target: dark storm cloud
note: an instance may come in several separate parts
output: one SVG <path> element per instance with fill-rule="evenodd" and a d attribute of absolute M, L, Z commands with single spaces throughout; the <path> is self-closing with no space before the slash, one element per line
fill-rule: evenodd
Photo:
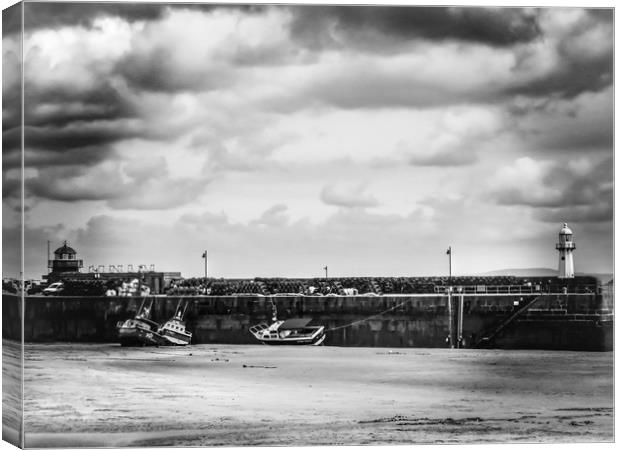
<path fill-rule="evenodd" d="M 2 13 L 2 32 L 3 38 L 11 34 L 16 33 L 21 31 L 21 7 L 22 3 L 18 3 L 3 10 Z"/>
<path fill-rule="evenodd" d="M 86 90 L 78 90 L 63 86 L 48 86 L 42 89 L 27 86 L 25 93 L 25 102 L 26 106 L 25 121 L 28 126 L 50 126 L 61 127 L 77 121 L 84 122 L 128 118 L 135 117 L 137 113 L 136 108 L 121 94 L 105 80 L 101 80 Z"/>
<path fill-rule="evenodd" d="M 450 39 L 485 44 L 497 47 L 507 46 L 536 39 L 541 33 L 537 18 L 537 12 L 520 9 L 506 8 L 489 9 L 485 8 L 404 7 L 397 6 L 293 6 L 294 19 L 291 28 L 293 37 L 310 46 L 315 47 L 328 43 L 329 28 L 334 26 L 336 32 L 342 33 L 347 37 L 359 36 L 360 32 L 377 32 L 399 40 L 420 38 L 434 40 L 446 40 Z"/>
<path fill-rule="evenodd" d="M 592 8 L 586 10 L 588 14 L 598 20 L 612 24 L 613 22 L 613 8 Z"/>
<path fill-rule="evenodd" d="M 133 87 L 141 91 L 169 92 L 210 90 L 230 86 L 234 81 L 235 77 L 233 72 L 223 65 L 219 66 L 215 61 L 207 65 L 204 60 L 198 57 L 193 65 L 180 68 L 174 64 L 173 50 L 168 48 L 155 47 L 144 53 L 131 53 L 117 62 L 114 71 L 120 75 Z"/>
<path fill-rule="evenodd" d="M 584 92 L 598 92 L 613 84 L 613 44 L 613 9 L 599 9 L 597 10 L 585 10 L 586 14 L 566 32 L 556 45 L 557 63 L 553 70 L 541 76 L 514 85 L 505 92 L 510 95 L 523 95 L 537 97 L 543 97 L 552 95 L 567 98 L 573 98 Z M 517 75 L 522 67 L 531 64 L 527 51 L 519 56 L 514 70 Z M 593 38 L 587 34 L 598 31 L 599 35 Z"/>
<path fill-rule="evenodd" d="M 114 121 L 102 124 L 92 121 L 81 124 L 75 123 L 66 127 L 60 127 L 50 126 L 38 127 L 26 126 L 24 131 L 25 137 L 25 147 L 36 148 L 43 148 L 50 151 L 62 151 L 91 146 L 101 146 L 112 143 L 116 141 L 136 136 L 140 134 L 134 127 Z"/>
<path fill-rule="evenodd" d="M 67 202 L 94 201 L 105 201 L 106 205 L 114 209 L 168 209 L 192 202 L 203 193 L 210 181 L 203 178 L 171 178 L 165 158 L 161 157 L 131 163 L 108 160 L 94 166 L 92 159 L 85 163 L 66 161 L 62 164 L 40 168 L 35 175 L 28 177 L 25 181 L 25 191 L 27 198 L 36 198 Z"/>
<path fill-rule="evenodd" d="M 608 158 L 596 165 L 591 169 L 581 173 L 576 169 L 560 165 L 551 170 L 543 180 L 544 184 L 548 186 L 564 186 L 561 197 L 546 206 L 569 206 L 594 204 L 602 200 L 611 200 L 613 176 L 613 158 Z"/>
<path fill-rule="evenodd" d="M 26 148 L 24 157 L 26 166 L 34 168 L 42 168 L 67 165 L 81 164 L 87 167 L 94 165 L 106 160 L 114 159 L 115 155 L 111 147 L 102 145 L 100 146 L 88 146 L 71 149 L 57 148 L 55 152 L 48 149 L 36 149 Z"/>
<path fill-rule="evenodd" d="M 565 98 L 573 98 L 584 92 L 598 92 L 611 85 L 613 81 L 613 50 L 594 58 L 589 58 L 567 52 L 559 49 L 560 62 L 556 68 L 548 74 L 513 86 L 506 90 L 507 95 L 523 95 L 535 97 L 543 97 L 555 95 Z"/>
<path fill-rule="evenodd" d="M 168 10 L 187 10 L 208 11 L 221 8 L 233 8 L 241 10 L 247 13 L 252 13 L 262 11 L 264 7 L 257 5 L 178 4 L 152 3 L 124 3 L 120 2 L 104 3 L 92 2 L 74 3 L 52 2 L 34 2 L 25 4 L 25 31 L 27 32 L 42 28 L 56 28 L 64 26 L 77 26 L 90 27 L 96 19 L 103 17 L 118 17 L 130 22 L 141 21 L 155 21 L 161 19 Z M 14 32 L 20 30 L 12 25 L 8 32 Z"/>
<path fill-rule="evenodd" d="M 19 197 L 21 190 L 21 180 L 18 178 L 10 178 L 5 175 L 7 171 L 3 170 L 2 185 L 2 197 L 5 198 L 13 197 L 15 198 Z"/>
<path fill-rule="evenodd" d="M 92 2 L 76 3 L 46 2 L 25 3 L 25 31 L 29 32 L 41 28 L 57 28 L 63 26 L 89 26 L 97 19 L 101 17 L 119 17 L 128 21 L 155 20 L 161 18 L 166 8 L 166 4 L 126 3 L 115 2 L 111 3 L 96 3 Z"/>
<path fill-rule="evenodd" d="M 598 93 L 585 93 L 574 99 L 559 99 L 551 97 L 539 99 L 529 99 L 518 106 L 512 104 L 508 106 L 507 110 L 511 115 L 511 122 L 516 134 L 525 144 L 529 148 L 538 152 L 550 151 L 564 153 L 569 152 L 580 153 L 586 151 L 611 154 L 613 147 L 614 126 L 613 119 L 613 92 L 611 87 Z"/>
<path fill-rule="evenodd" d="M 20 87 L 21 73 L 21 57 L 19 44 L 8 35 L 13 31 L 18 31 L 21 26 L 21 5 L 17 4 L 2 11 L 3 30 L 2 79 L 2 154 L 3 164 L 11 166 L 20 163 L 21 133 L 21 91 Z"/>
<path fill-rule="evenodd" d="M 15 164 L 19 164 L 21 147 L 21 127 L 18 126 L 7 130 L 3 130 L 2 137 L 2 154 L 3 164 L 13 167 Z"/>
<path fill-rule="evenodd" d="M 51 168 L 40 171 L 36 177 L 25 180 L 25 187 L 27 195 L 33 195 L 37 197 L 69 202 L 87 200 L 105 200 L 119 196 L 123 193 L 123 187 L 118 174 L 115 179 L 109 175 L 107 180 L 96 179 L 84 186 L 77 185 L 74 181 L 77 177 L 83 176 L 88 174 L 88 168 L 84 166 L 73 165 Z"/>
<path fill-rule="evenodd" d="M 101 80 L 87 89 L 78 90 L 60 86 L 32 87 L 26 91 L 26 103 L 24 138 L 26 164 L 30 167 L 39 167 L 78 163 L 88 165 L 92 165 L 111 157 L 111 144 L 121 140 L 146 135 L 145 131 L 136 111 L 128 100 L 105 81 Z M 2 135 L 11 149 L 19 148 L 19 128 Z"/>
<path fill-rule="evenodd" d="M 611 153 L 613 146 L 613 116 L 611 115 L 588 127 L 583 126 L 575 121 L 574 128 L 570 128 L 571 122 L 567 121 L 566 128 L 552 133 L 544 133 L 538 136 L 533 136 L 535 142 L 543 147 L 547 149 L 564 152 L 569 151 L 581 152 L 587 149 L 602 149 Z"/>
<path fill-rule="evenodd" d="M 515 205 L 528 206 L 535 209 L 534 216 L 540 220 L 552 222 L 569 220 L 573 222 L 597 222 L 613 220 L 613 158 L 608 158 L 590 168 L 582 169 L 568 166 L 558 163 L 548 171 L 542 179 L 542 186 L 551 189 L 552 194 L 545 196 L 536 195 L 537 186 L 527 186 L 504 189 L 494 194 L 496 202 L 503 205 Z"/>

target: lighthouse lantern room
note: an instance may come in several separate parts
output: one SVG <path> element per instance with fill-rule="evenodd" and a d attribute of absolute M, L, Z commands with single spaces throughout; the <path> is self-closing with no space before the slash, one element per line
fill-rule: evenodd
<path fill-rule="evenodd" d="M 574 243 L 572 230 L 568 227 L 567 223 L 564 223 L 562 228 L 559 233 L 559 241 L 555 248 L 559 251 L 559 263 L 558 278 L 574 278 L 574 271 L 573 252 L 576 248 Z"/>
<path fill-rule="evenodd" d="M 64 245 L 54 251 L 54 260 L 48 260 L 48 267 L 52 270 L 51 274 L 53 275 L 70 272 L 79 272 L 79 269 L 83 267 L 83 261 L 76 258 L 77 254 L 75 250 L 67 245 L 67 241 L 65 240 Z"/>

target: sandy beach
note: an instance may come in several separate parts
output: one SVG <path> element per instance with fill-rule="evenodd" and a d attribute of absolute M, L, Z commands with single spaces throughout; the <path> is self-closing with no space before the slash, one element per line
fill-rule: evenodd
<path fill-rule="evenodd" d="M 30 344 L 25 349 L 25 425 L 27 446 L 69 447 L 73 446 L 292 445 L 544 442 L 609 442 L 613 440 L 613 353 L 572 352 L 364 348 L 201 345 L 184 348 L 124 348 L 111 344 Z"/>

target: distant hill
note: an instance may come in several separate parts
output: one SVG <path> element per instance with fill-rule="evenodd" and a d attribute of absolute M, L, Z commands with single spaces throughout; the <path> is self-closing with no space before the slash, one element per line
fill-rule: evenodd
<path fill-rule="evenodd" d="M 541 277 L 547 276 L 552 277 L 557 277 L 558 271 L 554 269 L 546 268 L 521 268 L 517 269 L 505 269 L 486 272 L 480 275 L 489 276 L 506 276 L 510 275 L 522 277 L 532 276 Z"/>
<path fill-rule="evenodd" d="M 554 269 L 546 268 L 520 268 L 516 269 L 506 269 L 498 270 L 482 273 L 483 276 L 504 276 L 511 275 L 519 277 L 557 277 L 558 271 Z M 577 272 L 576 275 L 581 276 L 593 276 L 598 278 L 605 284 L 613 278 L 613 273 L 587 273 Z"/>

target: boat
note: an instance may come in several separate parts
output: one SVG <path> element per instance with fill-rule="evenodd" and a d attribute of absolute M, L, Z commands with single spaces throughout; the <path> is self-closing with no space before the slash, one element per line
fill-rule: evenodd
<path fill-rule="evenodd" d="M 188 301 L 182 299 L 177 306 L 174 316 L 160 327 L 158 332 L 167 343 L 169 345 L 187 345 L 191 343 L 192 333 L 187 331 L 185 323 L 183 319 L 188 306 Z"/>
<path fill-rule="evenodd" d="M 307 325 L 313 320 L 310 318 L 295 318 L 286 320 L 277 320 L 269 325 L 264 323 L 251 327 L 250 331 L 256 339 L 265 344 L 272 345 L 312 345 L 317 346 L 322 344 L 325 339 L 325 330 L 324 326 L 311 326 Z"/>
<path fill-rule="evenodd" d="M 165 345 L 169 342 L 159 333 L 160 324 L 149 319 L 151 308 L 152 308 L 153 298 L 147 298 L 145 297 L 134 317 L 125 321 L 121 321 L 117 323 L 118 337 L 122 346 L 148 346 Z"/>

